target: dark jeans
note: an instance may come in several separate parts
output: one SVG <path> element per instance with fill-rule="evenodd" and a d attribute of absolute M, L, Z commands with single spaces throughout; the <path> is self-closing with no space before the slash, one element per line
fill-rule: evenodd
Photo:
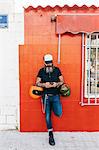
<path fill-rule="evenodd" d="M 44 101 L 45 105 L 45 111 L 46 119 L 47 129 L 50 130 L 52 129 L 51 114 L 52 109 L 54 113 L 54 114 L 59 117 L 62 115 L 62 106 L 60 100 L 60 96 L 58 95 L 48 96 L 50 95 L 45 95 L 45 101 L 44 99 L 45 103 Z"/>

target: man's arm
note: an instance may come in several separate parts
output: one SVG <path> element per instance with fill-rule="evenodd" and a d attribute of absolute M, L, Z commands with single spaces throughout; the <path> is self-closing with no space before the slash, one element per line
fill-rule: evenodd
<path fill-rule="evenodd" d="M 49 88 L 53 87 L 50 83 L 50 82 L 43 83 L 42 84 L 41 79 L 42 78 L 38 77 L 37 76 L 36 85 L 42 87 Z"/>
<path fill-rule="evenodd" d="M 64 79 L 62 75 L 60 76 L 59 77 L 60 82 L 58 82 L 58 86 L 62 85 L 64 83 Z"/>
<path fill-rule="evenodd" d="M 63 75 L 59 76 L 59 80 L 61 80 L 59 82 L 55 82 L 53 83 L 53 87 L 57 87 L 61 86 L 64 82 L 63 76 L 61 76 Z"/>
<path fill-rule="evenodd" d="M 38 77 L 37 76 L 36 85 L 40 87 L 45 87 L 44 83 L 41 83 L 41 79 L 42 78 Z"/>

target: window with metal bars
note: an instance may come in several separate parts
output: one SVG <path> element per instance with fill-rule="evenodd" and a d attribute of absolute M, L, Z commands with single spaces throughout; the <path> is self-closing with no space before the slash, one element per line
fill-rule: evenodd
<path fill-rule="evenodd" d="M 84 83 L 85 87 L 85 88 L 84 92 L 85 90 L 84 94 L 85 92 L 85 97 L 89 99 L 89 104 L 90 102 L 90 98 L 95 98 L 95 99 L 99 98 L 99 33 L 94 33 L 92 34 L 88 34 L 86 35 L 85 46 L 85 85 Z"/>
<path fill-rule="evenodd" d="M 0 13 L 0 28 L 8 28 L 8 15 L 1 15 Z"/>

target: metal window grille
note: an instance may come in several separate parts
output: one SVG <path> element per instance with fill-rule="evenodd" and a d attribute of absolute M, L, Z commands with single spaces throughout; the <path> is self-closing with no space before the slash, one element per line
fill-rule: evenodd
<path fill-rule="evenodd" d="M 81 94 L 82 92 L 81 99 L 81 104 L 84 105 L 99 105 L 99 33 L 87 34 L 84 36 L 84 32 L 82 35 L 82 89 Z M 87 103 L 84 103 L 84 96 L 87 100 Z M 92 101 L 93 99 L 93 103 Z"/>
<path fill-rule="evenodd" d="M 8 28 L 8 15 L 0 15 L 0 28 Z"/>

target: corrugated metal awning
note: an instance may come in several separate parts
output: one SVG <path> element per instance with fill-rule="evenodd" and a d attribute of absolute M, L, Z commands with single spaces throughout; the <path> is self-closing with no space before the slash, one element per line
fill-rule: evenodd
<path fill-rule="evenodd" d="M 79 14 L 75 13 L 77 14 L 71 14 L 59 15 L 57 16 L 56 25 L 56 33 L 58 34 L 62 34 L 66 32 L 70 32 L 76 34 L 80 32 L 85 33 L 99 32 L 99 14 L 95 13 L 97 14 L 92 13 L 94 14 L 91 13 L 87 14 L 89 13 L 85 14 L 87 13 L 83 14 Z"/>

